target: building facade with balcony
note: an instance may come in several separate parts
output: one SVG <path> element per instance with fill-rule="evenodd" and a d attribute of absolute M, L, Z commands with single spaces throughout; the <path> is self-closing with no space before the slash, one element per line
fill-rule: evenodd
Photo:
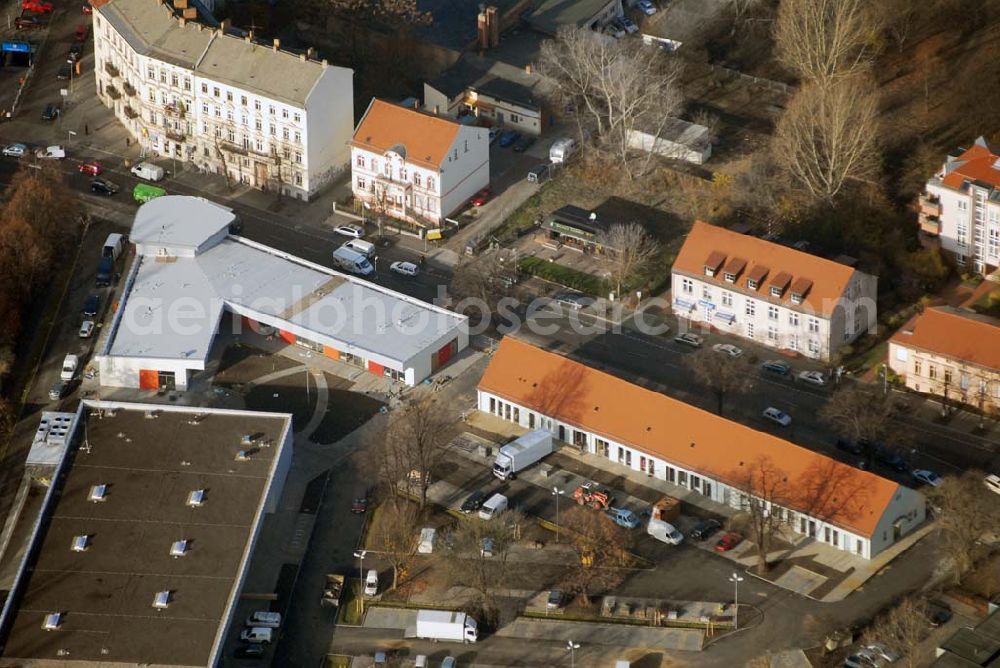
<path fill-rule="evenodd" d="M 980 136 L 970 148 L 957 150 L 948 155 L 941 169 L 927 182 L 925 192 L 919 199 L 919 218 L 921 231 L 938 238 L 942 249 L 952 256 L 958 265 L 978 274 L 987 275 L 996 272 L 1000 264 L 1000 155 Z"/>
<path fill-rule="evenodd" d="M 440 227 L 445 219 L 460 208 L 476 193 L 489 185 L 489 144 L 487 128 L 463 125 L 453 120 L 374 98 L 355 130 L 351 148 L 352 190 L 355 198 L 373 216 L 387 216 L 426 229 Z"/>
<path fill-rule="evenodd" d="M 927 309 L 910 320 L 889 341 L 889 366 L 912 390 L 942 397 L 946 400 L 972 405 L 986 412 L 1000 411 L 1000 323 L 996 319 L 976 314 L 966 310 L 943 306 Z"/>
<path fill-rule="evenodd" d="M 353 71 L 328 64 L 310 57 L 313 53 L 295 54 L 281 49 L 278 41 L 265 45 L 231 33 L 225 21 L 217 29 L 175 15 L 173 7 L 158 0 L 110 0 L 93 12 L 97 93 L 141 147 L 145 156 L 183 160 L 206 172 L 225 175 L 228 181 L 308 200 L 347 166 L 353 121 Z"/>
<path fill-rule="evenodd" d="M 842 263 L 828 260 L 787 246 L 696 221 L 672 268 L 672 301 L 674 314 L 690 322 L 748 339 L 766 346 L 828 362 L 840 349 L 876 325 L 877 278 Z"/>

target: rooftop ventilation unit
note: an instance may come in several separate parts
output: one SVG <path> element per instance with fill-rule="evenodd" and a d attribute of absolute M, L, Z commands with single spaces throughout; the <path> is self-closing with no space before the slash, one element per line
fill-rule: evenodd
<path fill-rule="evenodd" d="M 198 490 L 194 490 L 190 492 L 187 498 L 187 505 L 190 507 L 201 507 L 204 503 L 206 490 L 202 489 Z"/>
<path fill-rule="evenodd" d="M 250 457 L 248 452 L 244 450 L 241 450 L 237 452 L 235 459 L 237 461 L 249 461 Z"/>
<path fill-rule="evenodd" d="M 89 535 L 83 534 L 85 535 L 78 535 L 74 537 L 71 547 L 72 551 L 77 552 L 83 552 L 88 549 L 90 542 Z"/>
<path fill-rule="evenodd" d="M 186 540 L 182 540 L 176 541 L 172 544 L 170 551 L 170 556 L 176 558 L 181 557 L 185 555 L 188 549 L 189 541 L 185 539 Z"/>
<path fill-rule="evenodd" d="M 241 438 L 241 445 L 247 446 L 253 444 L 255 440 L 255 436 L 252 434 L 244 434 Z"/>
<path fill-rule="evenodd" d="M 146 410 L 145 413 L 144 417 L 147 419 L 154 419 L 159 417 L 159 411 L 155 410 Z"/>
<path fill-rule="evenodd" d="M 46 615 L 42 627 L 42 629 L 47 631 L 58 630 L 62 621 L 62 613 L 51 613 Z"/>
<path fill-rule="evenodd" d="M 197 414 L 188 420 L 188 425 L 197 425 L 201 423 L 205 419 L 206 415 L 204 414 Z"/>
<path fill-rule="evenodd" d="M 163 591 L 157 592 L 152 603 L 152 607 L 159 610 L 166 609 L 169 605 L 171 597 L 171 592 L 169 591 Z"/>
<path fill-rule="evenodd" d="M 91 487 L 88 500 L 92 502 L 102 502 L 106 500 L 107 494 L 107 484 L 99 484 Z"/>

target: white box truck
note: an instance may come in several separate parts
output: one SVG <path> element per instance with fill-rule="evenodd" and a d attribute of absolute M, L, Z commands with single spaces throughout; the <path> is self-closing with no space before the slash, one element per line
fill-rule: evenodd
<path fill-rule="evenodd" d="M 515 476 L 519 472 L 542 459 L 553 451 L 553 440 L 550 432 L 540 429 L 525 434 L 514 441 L 501 447 L 497 453 L 493 469 L 493 474 L 502 480 L 507 480 Z"/>
<path fill-rule="evenodd" d="M 146 180 L 156 182 L 162 180 L 165 174 L 165 170 L 161 167 L 152 163 L 146 162 L 141 162 L 132 167 L 130 171 L 136 177 Z"/>
<path fill-rule="evenodd" d="M 422 639 L 428 639 L 438 641 L 450 641 L 468 643 L 476 643 L 478 636 L 477 621 L 465 613 L 441 610 L 421 610 L 417 612 L 415 637 Z"/>
<path fill-rule="evenodd" d="M 550 148 L 549 156 L 551 164 L 561 164 L 566 163 L 576 150 L 576 143 L 574 139 L 568 137 L 564 137 L 555 141 Z"/>

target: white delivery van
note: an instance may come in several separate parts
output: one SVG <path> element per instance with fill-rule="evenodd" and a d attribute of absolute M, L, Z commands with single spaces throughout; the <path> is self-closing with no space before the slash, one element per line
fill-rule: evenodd
<path fill-rule="evenodd" d="M 374 569 L 370 569 L 367 573 L 364 586 L 364 596 L 374 596 L 377 594 L 379 581 L 378 576 L 378 572 Z"/>
<path fill-rule="evenodd" d="M 488 521 L 508 508 L 508 499 L 504 495 L 497 493 L 490 497 L 479 510 L 479 517 L 484 520 Z"/>
<path fill-rule="evenodd" d="M 102 257 L 109 257 L 116 261 L 124 247 L 124 235 L 117 233 L 112 233 L 108 235 L 102 250 Z"/>
<path fill-rule="evenodd" d="M 131 168 L 131 173 L 136 177 L 150 181 L 156 182 L 163 179 L 165 172 L 163 168 L 152 163 L 146 162 L 141 162 Z"/>
<path fill-rule="evenodd" d="M 576 150 L 576 143 L 574 139 L 568 137 L 564 137 L 555 141 L 550 148 L 549 157 L 551 163 L 556 164 L 566 163 Z"/>
<path fill-rule="evenodd" d="M 376 248 L 373 243 L 359 239 L 352 239 L 342 244 L 342 248 L 347 248 L 363 255 L 367 258 L 372 258 L 376 252 Z"/>
<path fill-rule="evenodd" d="M 436 529 L 429 527 L 424 527 L 420 533 L 420 539 L 418 544 L 417 551 L 420 554 L 432 554 L 434 549 L 436 534 Z"/>
<path fill-rule="evenodd" d="M 240 635 L 240 640 L 246 642 L 268 644 L 273 640 L 273 629 L 262 627 L 245 628 Z"/>
<path fill-rule="evenodd" d="M 368 258 L 364 255 L 358 252 L 342 246 L 334 251 L 332 259 L 336 268 L 352 273 L 366 276 L 372 274 L 375 270 Z"/>
<path fill-rule="evenodd" d="M 281 624 L 281 614 L 276 612 L 262 611 L 255 611 L 246 619 L 245 626 L 252 628 L 279 628 Z"/>

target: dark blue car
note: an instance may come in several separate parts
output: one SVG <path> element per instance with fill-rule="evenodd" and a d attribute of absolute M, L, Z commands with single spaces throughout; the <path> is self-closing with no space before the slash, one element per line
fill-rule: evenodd
<path fill-rule="evenodd" d="M 498 142 L 501 147 L 508 147 L 514 144 L 520 137 L 520 133 L 512 129 L 505 129 L 500 136 Z"/>

